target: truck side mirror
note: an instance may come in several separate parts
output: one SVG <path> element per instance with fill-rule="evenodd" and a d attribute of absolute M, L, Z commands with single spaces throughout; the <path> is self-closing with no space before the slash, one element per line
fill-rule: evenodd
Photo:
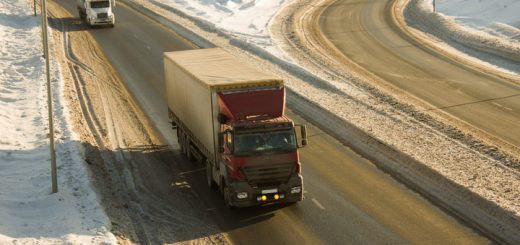
<path fill-rule="evenodd" d="M 219 133 L 218 136 L 218 151 L 219 153 L 223 153 L 224 151 L 224 133 Z"/>
<path fill-rule="evenodd" d="M 306 126 L 304 125 L 302 125 L 301 128 L 302 142 L 301 140 L 302 147 L 307 145 L 307 139 Z"/>
<path fill-rule="evenodd" d="M 217 117 L 217 121 L 221 124 L 225 124 L 227 122 L 227 118 L 224 114 L 220 113 L 219 113 Z"/>
<path fill-rule="evenodd" d="M 307 143 L 307 139 L 306 126 L 304 125 L 295 125 L 295 127 L 300 127 L 300 131 L 301 139 L 300 145 L 297 147 L 302 148 L 307 145 L 308 141 Z"/>

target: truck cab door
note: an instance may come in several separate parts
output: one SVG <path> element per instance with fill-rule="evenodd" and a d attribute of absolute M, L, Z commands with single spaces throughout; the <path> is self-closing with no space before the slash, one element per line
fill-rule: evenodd
<path fill-rule="evenodd" d="M 230 156 L 232 155 L 233 149 L 233 136 L 231 132 L 229 131 L 228 131 L 223 134 L 223 146 L 224 150 L 221 154 L 221 158 L 223 162 L 225 165 L 229 165 L 230 161 L 231 161 Z"/>
<path fill-rule="evenodd" d="M 224 150 L 223 155 L 229 156 L 233 151 L 233 138 L 231 132 L 227 131 L 229 132 L 224 133 Z"/>
<path fill-rule="evenodd" d="M 295 125 L 295 131 L 297 140 L 298 148 L 302 148 L 306 146 L 308 142 L 307 141 L 307 130 L 305 125 L 297 125 L 299 124 Z"/>

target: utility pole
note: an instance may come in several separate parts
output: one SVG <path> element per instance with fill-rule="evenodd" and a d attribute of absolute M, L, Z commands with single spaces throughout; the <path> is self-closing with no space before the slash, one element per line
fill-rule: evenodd
<path fill-rule="evenodd" d="M 44 56 L 46 64 L 46 73 L 47 91 L 49 126 L 50 153 L 51 159 L 51 165 L 52 193 L 56 193 L 58 191 L 57 180 L 56 154 L 55 152 L 54 139 L 53 111 L 52 94 L 50 80 L 49 58 L 48 49 L 48 42 L 47 29 L 48 25 L 47 21 L 47 17 L 46 0 L 41 0 L 41 5 L 42 27 L 42 36 L 43 42 Z"/>

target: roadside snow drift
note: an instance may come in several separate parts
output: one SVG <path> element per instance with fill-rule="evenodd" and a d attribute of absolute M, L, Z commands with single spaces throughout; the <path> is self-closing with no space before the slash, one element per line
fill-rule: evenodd
<path fill-rule="evenodd" d="M 269 48 L 273 46 L 272 40 L 269 32 L 268 25 L 270 20 L 285 3 L 290 2 L 289 0 L 151 0 L 151 2 L 157 3 L 180 10 L 200 20 L 212 25 L 233 35 L 241 38 L 260 47 Z"/>
<path fill-rule="evenodd" d="M 404 11 L 405 17 L 410 25 L 418 28 L 423 31 L 430 33 L 444 40 L 450 40 L 468 47 L 492 54 L 514 61 L 520 62 L 520 1 L 514 0 L 436 0 L 438 13 L 433 12 L 433 0 L 411 0 Z"/>
<path fill-rule="evenodd" d="M 66 116 L 60 95 L 60 75 L 56 65 L 52 63 L 53 91 L 56 98 L 54 119 L 56 124 L 59 192 L 51 195 L 50 181 L 50 160 L 47 134 L 48 128 L 44 61 L 42 54 L 40 16 L 34 16 L 28 0 L 0 0 L 0 138 L 0 244 L 14 243 L 19 244 L 60 244 L 64 243 L 85 244 L 116 243 L 115 237 L 107 231 L 108 220 L 90 186 L 88 174 L 81 156 L 81 149 L 78 143 L 74 141 L 67 123 Z"/>
<path fill-rule="evenodd" d="M 463 24 L 479 29 L 493 33 L 495 27 L 505 26 L 509 26 L 508 28 L 516 29 L 517 35 L 520 27 L 520 1 L 516 0 L 437 0 L 436 3 L 438 12 L 451 17 Z M 512 38 L 520 41 L 520 36 L 512 35 L 514 36 L 504 35 L 505 38 Z"/>

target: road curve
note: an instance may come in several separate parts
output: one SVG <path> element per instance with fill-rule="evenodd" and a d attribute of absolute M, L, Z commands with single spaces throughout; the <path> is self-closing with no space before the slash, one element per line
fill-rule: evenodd
<path fill-rule="evenodd" d="M 199 165 L 188 163 L 176 150 L 169 159 L 160 158 L 155 160 L 135 158 L 136 165 L 133 173 L 142 176 L 137 190 L 145 190 L 164 203 L 177 201 L 169 195 L 171 179 L 182 174 L 205 208 L 200 210 L 220 227 L 235 244 L 328 244 L 421 243 L 480 244 L 488 241 L 420 196 L 378 169 L 371 163 L 289 110 L 289 115 L 298 122 L 309 125 L 310 144 L 301 152 L 306 200 L 291 206 L 275 205 L 231 210 L 227 209 L 218 193 L 206 188 L 204 172 Z M 89 30 L 133 94 L 161 130 L 161 120 L 166 117 L 163 84 L 162 52 L 167 51 L 189 49 L 194 47 L 172 32 L 123 4 L 119 4 L 115 12 L 117 19 L 116 27 L 111 29 L 97 29 Z M 74 1 L 58 0 L 62 6 L 75 13 Z M 167 242 L 185 242 L 207 234 L 194 235 Z M 168 169 L 167 164 L 174 166 Z M 143 213 L 149 212 L 144 208 Z"/>
<path fill-rule="evenodd" d="M 520 148 L 520 87 L 497 77 L 470 68 L 421 47 L 402 34 L 392 21 L 391 14 L 391 4 L 394 0 L 380 1 L 336 0 L 321 13 L 319 24 L 322 32 L 333 45 L 349 59 L 371 73 L 434 106 L 431 110 L 442 110 L 482 130 L 488 134 L 498 138 L 518 148 Z"/>

